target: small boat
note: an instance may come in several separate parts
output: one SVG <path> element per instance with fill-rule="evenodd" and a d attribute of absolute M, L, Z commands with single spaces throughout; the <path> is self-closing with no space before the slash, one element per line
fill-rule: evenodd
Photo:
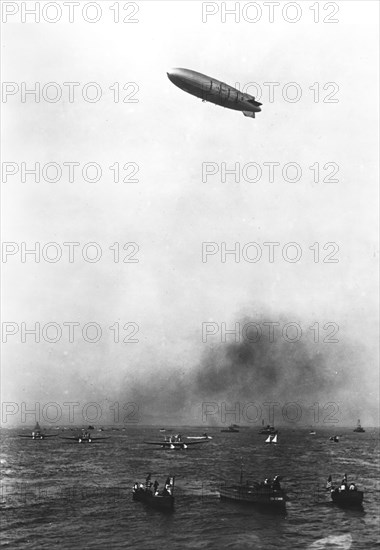
<path fill-rule="evenodd" d="M 333 436 L 332 435 L 329 439 L 330 441 L 339 442 L 339 436 L 337 435 Z"/>
<path fill-rule="evenodd" d="M 365 431 L 365 429 L 361 426 L 360 421 L 360 419 L 358 419 L 357 426 L 353 431 L 359 433 L 364 433 Z"/>
<path fill-rule="evenodd" d="M 316 431 L 313 430 L 309 432 L 309 435 L 316 435 Z"/>
<path fill-rule="evenodd" d="M 331 498 L 334 503 L 340 506 L 345 507 L 361 507 L 363 501 L 364 495 L 363 491 L 358 490 L 355 483 L 348 483 L 347 479 L 347 475 L 345 474 L 341 484 L 339 487 L 334 487 L 332 480 L 331 475 L 329 476 L 326 487 L 328 489 L 330 489 Z"/>
<path fill-rule="evenodd" d="M 162 432 L 166 432 L 166 429 L 164 428 L 162 428 L 158 431 Z"/>
<path fill-rule="evenodd" d="M 267 439 L 266 438 L 265 443 L 269 444 L 277 444 L 278 440 L 277 442 L 278 435 L 276 434 L 273 436 L 269 435 Z"/>
<path fill-rule="evenodd" d="M 277 433 L 277 430 L 272 425 L 268 424 L 265 427 L 264 424 L 264 420 L 262 423 L 262 427 L 259 431 L 259 434 L 266 435 L 273 435 Z"/>
<path fill-rule="evenodd" d="M 243 483 L 243 472 L 241 468 L 240 478 L 240 482 L 236 484 L 223 484 L 219 487 L 220 497 L 221 499 L 232 500 L 247 504 L 264 506 L 274 509 L 285 509 L 287 497 L 285 492 L 280 485 L 280 477 L 276 476 L 271 482 L 268 478 L 263 482 Z"/>
<path fill-rule="evenodd" d="M 238 426 L 234 424 L 232 424 L 227 428 L 221 429 L 221 432 L 234 433 L 238 433 L 239 431 Z"/>
<path fill-rule="evenodd" d="M 159 483 L 152 484 L 151 479 L 151 474 L 148 474 L 146 479 L 145 486 L 141 483 L 135 482 L 132 492 L 132 499 L 135 501 L 139 501 L 144 503 L 151 507 L 164 511 L 172 511 L 174 508 L 174 483 L 175 477 L 168 477 L 166 480 L 164 489 L 160 492 L 158 490 Z"/>

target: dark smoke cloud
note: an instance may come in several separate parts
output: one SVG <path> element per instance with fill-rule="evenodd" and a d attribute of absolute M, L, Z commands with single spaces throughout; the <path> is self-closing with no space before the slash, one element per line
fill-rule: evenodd
<path fill-rule="evenodd" d="M 248 333 L 240 342 L 229 341 L 225 343 L 203 344 L 204 348 L 198 365 L 185 374 L 175 369 L 155 372 L 150 380 L 142 379 L 130 385 L 131 394 L 150 418 L 159 417 L 182 421 L 194 421 L 189 416 L 191 410 L 205 402 L 223 402 L 232 407 L 235 402 L 246 403 L 250 402 L 263 403 L 267 401 L 277 402 L 282 406 L 290 402 L 296 402 L 305 407 L 317 402 L 323 405 L 330 402 L 338 403 L 340 412 L 346 417 L 348 424 L 361 415 L 363 410 L 372 418 L 376 418 L 375 405 L 367 406 L 367 398 L 371 390 L 362 369 L 358 368 L 366 359 L 366 352 L 359 344 L 343 338 L 339 333 L 339 343 L 324 343 L 322 334 L 319 344 L 313 341 L 313 333 L 308 329 L 309 323 L 303 328 L 303 335 L 299 341 L 291 343 L 282 338 L 280 328 L 272 343 L 265 332 L 258 341 L 253 343 L 254 337 Z M 270 316 L 261 318 L 244 316 L 240 321 L 241 327 L 251 322 L 262 325 Z M 281 320 L 281 326 L 289 321 L 284 316 Z"/>

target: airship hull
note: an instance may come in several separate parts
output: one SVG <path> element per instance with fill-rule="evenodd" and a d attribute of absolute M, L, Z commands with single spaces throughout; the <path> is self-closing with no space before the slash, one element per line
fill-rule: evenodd
<path fill-rule="evenodd" d="M 254 117 L 256 112 L 260 112 L 261 103 L 257 102 L 254 97 L 248 94 L 244 93 L 229 85 L 216 79 L 188 69 L 176 68 L 167 73 L 171 82 L 184 91 L 205 101 L 210 102 L 223 107 L 235 110 L 242 111 L 244 115 Z"/>

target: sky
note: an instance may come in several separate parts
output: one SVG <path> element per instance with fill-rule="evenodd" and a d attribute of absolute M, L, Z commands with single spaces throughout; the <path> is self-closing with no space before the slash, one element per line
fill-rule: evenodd
<path fill-rule="evenodd" d="M 94 8 L 81 1 L 71 24 L 66 10 L 57 24 L 46 21 L 55 15 L 40 1 L 41 22 L 11 7 L 2 28 L 2 81 L 8 84 L 2 106 L 2 204 L 3 277 L 2 424 L 33 422 L 23 411 L 40 407 L 45 425 L 61 410 L 59 421 L 67 422 L 67 403 L 78 403 L 74 422 L 108 423 L 114 421 L 115 402 L 127 412 L 118 421 L 203 424 L 204 403 L 216 403 L 218 412 L 206 419 L 220 424 L 222 403 L 237 404 L 276 402 L 281 410 L 288 402 L 298 402 L 304 416 L 298 422 L 311 425 L 310 408 L 317 401 L 324 412 L 335 402 L 339 423 L 378 425 L 378 278 L 377 197 L 378 162 L 378 2 L 335 1 L 338 11 L 334 16 L 326 2 L 320 2 L 320 23 L 313 22 L 312 2 L 295 3 L 300 11 L 299 22 L 287 22 L 298 14 L 282 1 L 271 24 L 265 5 L 256 24 L 252 10 L 222 20 L 222 5 L 231 8 L 235 3 L 147 2 L 96 2 L 100 20 L 91 24 L 82 17 L 95 18 Z M 262 111 L 254 119 L 200 100 L 176 88 L 165 75 L 173 67 L 187 67 L 251 92 L 261 90 Z M 262 332 L 258 341 L 243 331 L 247 323 L 256 323 Z M 29 89 L 40 83 L 39 103 L 31 93 L 22 98 L 22 82 Z M 32 174 L 21 175 L 23 163 L 29 169 L 39 162 L 39 183 Z M 123 17 L 138 19 L 136 23 L 113 22 L 116 4 Z M 42 250 L 40 260 L 21 251 L 37 246 Z M 263 256 L 250 262 L 255 248 L 243 246 L 256 242 Z M 63 175 L 56 182 L 50 162 L 57 164 Z M 270 182 L 268 163 L 277 163 L 274 180 Z M 40 323 L 39 338 L 24 333 Z M 279 323 L 270 343 L 268 323 Z M 89 162 L 101 168 L 97 182 L 94 167 L 82 172 Z M 68 163 L 79 163 L 70 182 Z M 55 103 L 45 100 L 52 97 L 55 89 L 63 94 Z M 223 258 L 222 248 L 236 249 L 240 250 Z M 222 327 L 236 329 L 238 334 L 223 335 Z M 258 164 L 263 174 L 254 181 L 254 167 Z M 68 82 L 77 83 L 70 102 Z M 276 243 L 272 262 L 267 243 Z M 202 9 L 215 12 L 202 21 Z M 57 251 L 63 254 L 57 262 L 49 261 Z M 237 168 L 240 177 L 221 170 Z M 270 97 L 268 83 L 273 83 L 274 97 Z M 324 17 L 337 19 L 336 23 L 323 22 Z M 294 165 L 303 172 L 297 179 Z M 69 339 L 69 323 L 75 331 Z M 121 175 L 115 182 L 116 165 Z M 101 90 L 99 101 L 91 100 Z M 290 322 L 289 334 L 282 330 Z"/>

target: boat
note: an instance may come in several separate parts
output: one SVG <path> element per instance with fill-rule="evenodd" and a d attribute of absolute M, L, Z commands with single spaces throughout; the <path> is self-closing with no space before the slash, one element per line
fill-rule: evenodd
<path fill-rule="evenodd" d="M 309 432 L 309 435 L 316 435 L 316 431 L 312 430 Z"/>
<path fill-rule="evenodd" d="M 333 436 L 332 435 L 329 439 L 330 441 L 339 442 L 339 436 L 337 435 Z"/>
<path fill-rule="evenodd" d="M 151 479 L 151 474 L 148 474 L 145 484 L 136 482 L 135 483 L 132 490 L 132 500 L 142 502 L 151 507 L 164 511 L 172 511 L 174 508 L 174 483 L 175 477 L 169 476 L 166 480 L 164 488 L 160 493 L 158 490 L 159 483 L 152 484 Z"/>
<path fill-rule="evenodd" d="M 272 425 L 268 424 L 265 427 L 264 424 L 264 420 L 262 423 L 262 427 L 259 431 L 259 434 L 266 435 L 274 435 L 278 432 L 277 431 Z"/>
<path fill-rule="evenodd" d="M 273 444 L 277 444 L 278 440 L 277 441 L 278 436 L 276 433 L 274 436 L 270 435 L 268 437 L 265 441 L 265 443 L 269 444 L 269 443 Z"/>
<path fill-rule="evenodd" d="M 365 429 L 361 426 L 360 421 L 360 419 L 358 419 L 357 426 L 353 431 L 359 433 L 364 433 L 365 431 Z"/>
<path fill-rule="evenodd" d="M 162 428 L 158 431 L 162 432 L 166 432 L 166 429 L 164 428 Z"/>
<path fill-rule="evenodd" d="M 243 483 L 243 472 L 241 468 L 240 481 L 236 484 L 222 484 L 219 488 L 220 497 L 221 499 L 238 501 L 247 504 L 264 506 L 274 509 L 280 509 L 284 510 L 286 506 L 286 502 L 287 498 L 285 490 L 280 487 L 280 477 L 276 476 L 271 482 L 268 478 L 263 482 L 256 482 L 250 483 L 247 481 Z"/>
<path fill-rule="evenodd" d="M 213 438 L 210 436 L 206 433 L 205 433 L 201 436 L 187 436 L 187 439 L 192 440 L 210 440 Z"/>
<path fill-rule="evenodd" d="M 339 487 L 334 487 L 332 481 L 331 474 L 329 477 L 327 483 L 326 488 L 330 489 L 331 498 L 334 503 L 340 506 L 345 507 L 361 507 L 363 501 L 364 495 L 363 491 L 358 490 L 355 483 L 348 483 L 347 479 L 347 475 L 345 474 L 341 484 Z"/>
<path fill-rule="evenodd" d="M 226 428 L 221 429 L 221 432 L 234 433 L 238 433 L 239 431 L 238 426 L 235 424 L 233 424 Z"/>

